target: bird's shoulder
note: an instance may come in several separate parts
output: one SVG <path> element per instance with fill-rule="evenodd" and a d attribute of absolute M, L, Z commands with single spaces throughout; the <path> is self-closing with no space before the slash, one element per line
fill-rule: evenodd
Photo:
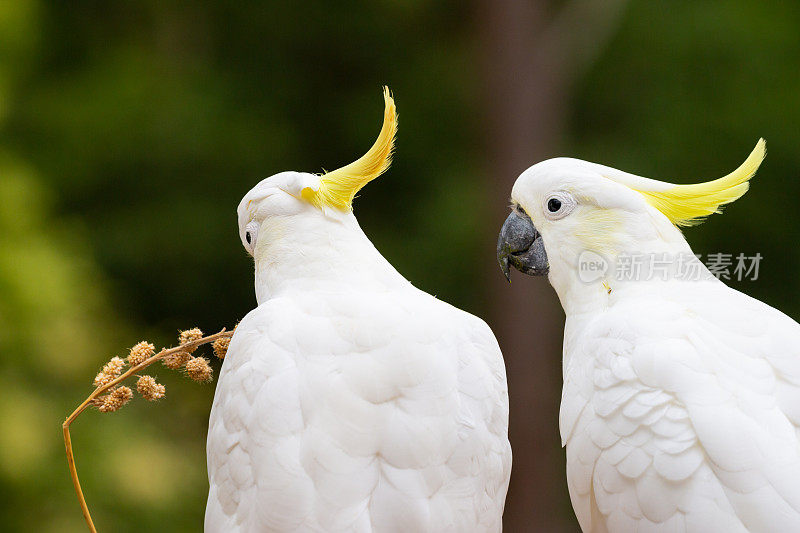
<path fill-rule="evenodd" d="M 683 363 L 699 371 L 712 371 L 720 373 L 750 365 L 769 367 L 775 376 L 800 385 L 800 325 L 782 312 L 760 301 L 717 282 L 684 282 L 659 292 L 645 293 L 613 303 L 605 311 L 586 321 L 566 341 L 570 352 L 594 359 L 625 355 L 631 358 L 645 354 L 657 354 L 660 362 L 672 365 Z M 733 379 L 758 379 L 765 372 L 746 372 Z"/>
<path fill-rule="evenodd" d="M 484 320 L 410 285 L 406 285 L 382 291 L 354 288 L 347 290 L 319 291 L 298 289 L 264 301 L 241 321 L 237 331 L 242 337 L 267 334 L 270 338 L 292 342 L 296 337 L 308 342 L 316 336 L 339 337 L 346 341 L 376 346 L 395 340 L 402 342 L 414 341 L 426 344 L 451 344 L 455 342 L 470 344 L 472 348 L 499 356 L 500 350 L 495 335 Z"/>

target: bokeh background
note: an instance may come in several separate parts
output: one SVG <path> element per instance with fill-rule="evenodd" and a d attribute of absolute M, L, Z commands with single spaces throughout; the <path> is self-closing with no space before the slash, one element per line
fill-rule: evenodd
<path fill-rule="evenodd" d="M 800 9 L 797 2 L 593 0 L 397 0 L 185 2 L 168 0 L 131 2 L 14 0 L 0 3 L 0 487 L 3 531 L 76 532 L 85 530 L 66 469 L 59 423 L 90 391 L 90 381 L 103 362 L 143 338 L 170 346 L 178 329 L 198 325 L 209 332 L 233 324 L 253 306 L 252 266 L 237 237 L 235 208 L 242 195 L 261 178 L 286 169 L 313 171 L 341 166 L 367 150 L 380 125 L 382 84 L 393 89 L 402 121 L 393 170 L 361 192 L 355 213 L 380 251 L 417 286 L 486 319 L 496 331 L 508 365 L 514 469 L 505 518 L 507 531 L 577 531 L 569 503 L 557 425 L 563 314 L 546 280 L 517 276 L 507 285 L 495 263 L 495 241 L 515 176 L 537 160 L 560 155 L 578 156 L 655 178 L 686 182 L 717 177 L 738 166 L 761 135 L 768 139 L 769 155 L 747 196 L 702 226 L 685 231 L 696 252 L 762 253 L 760 279 L 732 285 L 799 318 L 800 218 L 797 206 L 800 193 Z M 163 368 L 156 375 L 167 387 L 167 399 L 155 405 L 139 400 L 112 416 L 87 411 L 73 426 L 73 440 L 85 492 L 100 531 L 200 531 L 206 499 L 205 431 L 214 385 L 199 386 Z"/>

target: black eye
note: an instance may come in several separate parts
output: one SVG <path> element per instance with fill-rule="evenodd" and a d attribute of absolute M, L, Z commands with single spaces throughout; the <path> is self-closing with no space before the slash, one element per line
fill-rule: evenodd
<path fill-rule="evenodd" d="M 246 240 L 248 244 L 251 244 L 251 235 L 249 231 L 247 232 L 246 233 Z"/>
<path fill-rule="evenodd" d="M 562 203 L 559 199 L 555 198 L 550 198 L 548 201 L 547 206 L 548 210 L 552 213 L 553 213 L 557 212 L 561 207 Z"/>

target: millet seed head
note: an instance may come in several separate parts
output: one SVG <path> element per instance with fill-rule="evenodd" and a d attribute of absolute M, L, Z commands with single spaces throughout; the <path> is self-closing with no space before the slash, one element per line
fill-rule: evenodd
<path fill-rule="evenodd" d="M 111 382 L 118 377 L 125 365 L 125 361 L 118 357 L 113 357 L 110 361 L 106 363 L 100 373 L 97 374 L 93 383 L 95 387 L 99 387 Z"/>
<path fill-rule="evenodd" d="M 188 330 L 180 331 L 179 336 L 179 344 L 183 345 L 189 342 L 195 341 L 203 337 L 203 333 L 200 329 L 196 327 Z M 185 350 L 191 353 L 196 349 L 196 347 L 192 347 Z"/>
<path fill-rule="evenodd" d="M 230 337 L 220 337 L 214 341 L 213 346 L 212 344 L 214 355 L 221 359 L 224 359 L 226 355 L 230 342 Z"/>
<path fill-rule="evenodd" d="M 202 382 L 207 382 L 213 380 L 213 375 L 211 367 L 208 360 L 203 357 L 192 357 L 186 364 L 186 371 L 189 377 L 195 381 Z"/>
<path fill-rule="evenodd" d="M 137 384 L 137 390 L 143 398 L 152 401 L 160 399 L 165 396 L 165 386 L 157 383 L 153 377 L 146 375 L 139 377 Z"/>
<path fill-rule="evenodd" d="M 103 403 L 99 406 L 99 410 L 104 413 L 117 411 L 119 409 L 130 401 L 133 395 L 132 390 L 126 386 L 121 386 L 114 389 L 107 395 L 103 399 Z"/>
<path fill-rule="evenodd" d="M 187 362 L 191 357 L 190 353 L 185 351 L 181 351 L 176 353 L 165 356 L 162 360 L 162 363 L 169 368 L 175 370 L 182 368 Z"/>
<path fill-rule="evenodd" d="M 130 353 L 127 359 L 129 366 L 135 366 L 140 364 L 150 357 L 155 354 L 155 349 L 154 345 L 146 341 L 141 341 L 131 348 Z"/>

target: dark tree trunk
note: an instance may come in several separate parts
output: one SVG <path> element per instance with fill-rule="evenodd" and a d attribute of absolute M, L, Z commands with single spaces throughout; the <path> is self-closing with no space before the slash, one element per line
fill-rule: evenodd
<path fill-rule="evenodd" d="M 487 200 L 491 205 L 495 237 L 508 212 L 508 201 L 513 183 L 521 172 L 540 160 L 555 157 L 565 130 L 573 83 L 595 59 L 614 32 L 626 5 L 626 0 L 568 0 L 564 2 L 541 0 L 477 0 L 476 23 L 482 45 L 483 113 L 487 159 Z M 513 286 L 506 282 L 496 262 L 487 254 L 484 264 L 491 305 L 489 321 L 497 336 L 504 354 L 508 373 L 510 406 L 510 437 L 514 454 L 511 482 L 504 520 L 507 531 L 576 531 L 578 526 L 569 506 L 564 458 L 558 430 L 558 411 L 562 383 L 561 362 L 561 343 L 563 332 L 563 315 L 554 292 L 545 279 L 530 278 L 515 273 Z"/>
<path fill-rule="evenodd" d="M 575 531 L 578 525 L 570 517 L 563 456 L 558 429 L 558 410 L 561 386 L 561 341 L 563 330 L 563 315 L 554 292 L 545 278 L 532 278 L 513 272 L 513 284 L 507 283 L 493 257 L 487 257 L 485 267 L 491 304 L 489 321 L 497 336 L 506 361 L 510 401 L 510 435 L 514 456 L 511 482 L 504 519 L 505 528 L 510 532 Z M 511 189 L 520 172 L 536 162 L 553 156 L 564 127 L 564 91 L 561 74 L 545 55 L 537 52 L 537 37 L 545 28 L 547 2 L 512 0 L 480 0 L 478 22 L 482 32 L 484 95 L 488 190 L 495 236 L 507 214 Z"/>

